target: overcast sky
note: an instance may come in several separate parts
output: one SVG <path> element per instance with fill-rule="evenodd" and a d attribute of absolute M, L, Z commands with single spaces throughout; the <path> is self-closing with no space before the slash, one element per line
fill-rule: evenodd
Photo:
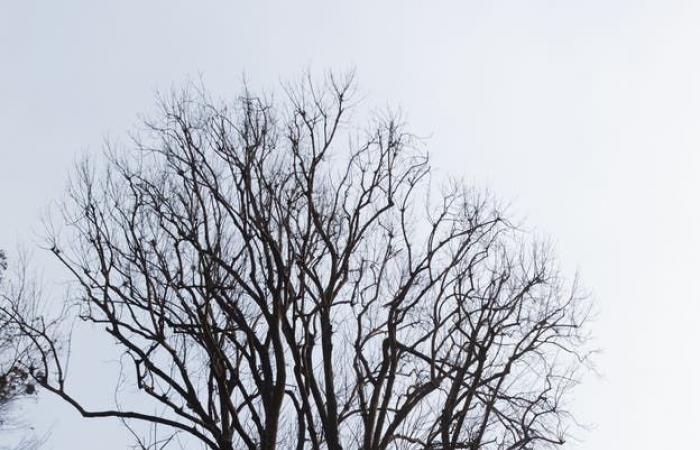
<path fill-rule="evenodd" d="M 308 67 L 313 71 L 354 67 L 369 106 L 400 106 L 414 133 L 425 136 L 439 174 L 461 176 L 509 201 L 531 227 L 551 237 L 566 270 L 578 272 L 596 300 L 599 315 L 594 328 L 597 344 L 605 351 L 596 359 L 602 378 L 592 377 L 576 391 L 572 409 L 581 422 L 595 425 L 570 449 L 696 449 L 700 399 L 698 253 L 700 141 L 700 2 L 667 0 L 361 1 L 74 1 L 0 1 L 0 249 L 32 245 L 42 212 L 50 201 L 61 197 L 69 168 L 78 155 L 99 152 L 104 138 L 124 136 L 137 122 L 137 115 L 151 110 L 155 93 L 200 77 L 213 95 L 235 95 L 244 73 L 252 86 L 276 90 L 280 79 L 292 79 Z M 84 419 L 56 401 L 42 399 L 29 413 L 41 431 L 52 428 L 46 449 L 124 449 L 129 437 L 117 423 Z M 100 342 L 83 341 L 71 369 L 72 384 L 94 408 L 110 402 L 112 394 L 96 376 L 115 363 L 100 356 Z M 45 254 L 34 252 L 39 265 L 45 265 Z M 47 283 L 52 281 L 53 269 L 46 265 Z"/>

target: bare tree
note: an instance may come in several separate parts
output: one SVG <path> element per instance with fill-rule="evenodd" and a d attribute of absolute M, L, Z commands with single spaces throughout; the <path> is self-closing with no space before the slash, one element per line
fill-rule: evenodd
<path fill-rule="evenodd" d="M 143 395 L 131 408 L 121 401 L 112 409 L 91 409 L 66 390 L 64 366 L 50 328 L 19 320 L 43 354 L 30 372 L 41 386 L 73 405 L 84 417 L 116 417 L 130 424 L 140 421 L 190 436 L 212 449 L 384 449 L 391 448 L 494 449 L 550 448 L 562 445 L 571 422 L 565 401 L 585 357 L 588 301 L 560 276 L 548 249 L 503 216 L 493 199 L 452 181 L 432 190 L 428 157 L 394 117 L 377 117 L 361 132 L 347 120 L 353 105 L 353 79 L 330 77 L 320 86 L 307 80 L 286 89 L 287 101 L 279 105 L 246 92 L 233 105 L 217 104 L 203 94 L 177 94 L 161 102 L 162 116 L 135 140 L 136 151 L 109 151 L 104 170 L 87 163 L 79 166 L 65 211 L 66 235 L 52 239 L 52 252 L 73 275 L 81 317 L 112 336 L 130 362 L 122 376 Z M 157 414 L 145 406 L 156 404 L 161 408 Z"/>
<path fill-rule="evenodd" d="M 16 445 L 12 446 L 15 450 L 27 450 L 37 448 L 41 441 L 31 436 L 21 436 L 27 432 L 27 427 L 17 417 L 13 407 L 19 400 L 35 396 L 36 392 L 36 383 L 30 374 L 30 370 L 25 363 L 31 359 L 30 355 L 35 352 L 35 347 L 23 334 L 14 317 L 18 315 L 25 317 L 35 316 L 33 308 L 37 296 L 26 279 L 23 265 L 16 271 L 11 283 L 6 282 L 4 275 L 8 267 L 5 252 L 0 249 L 0 434 L 6 436 L 14 433 L 17 441 Z M 8 442 L 6 438 L 0 445 L 0 449 L 6 449 Z"/>

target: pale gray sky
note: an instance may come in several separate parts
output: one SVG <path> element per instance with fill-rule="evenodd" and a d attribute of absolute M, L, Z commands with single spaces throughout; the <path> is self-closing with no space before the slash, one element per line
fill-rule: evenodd
<path fill-rule="evenodd" d="M 588 380 L 576 393 L 572 409 L 583 422 L 596 424 L 573 449 L 696 449 L 700 399 L 698 258 L 700 139 L 700 2 L 667 0 L 361 1 L 121 1 L 117 2 L 1 0 L 0 13 L 0 247 L 12 249 L 31 240 L 48 201 L 60 197 L 70 165 L 79 154 L 98 152 L 105 136 L 122 137 L 153 104 L 153 93 L 201 77 L 213 94 L 236 94 L 244 71 L 253 87 L 276 88 L 280 79 L 292 79 L 307 67 L 317 71 L 355 67 L 370 105 L 400 105 L 414 132 L 425 137 L 440 173 L 462 176 L 510 201 L 532 226 L 552 237 L 566 269 L 578 270 L 597 301 L 599 315 L 594 331 L 603 353 L 597 361 L 604 378 Z M 129 437 L 118 424 L 108 421 L 85 420 L 59 402 L 43 399 L 30 412 L 40 429 L 53 428 L 46 449 L 124 449 Z M 78 345 L 71 375 L 75 388 L 96 406 L 111 400 L 111 391 L 89 381 L 110 370 L 97 342 L 83 341 Z"/>

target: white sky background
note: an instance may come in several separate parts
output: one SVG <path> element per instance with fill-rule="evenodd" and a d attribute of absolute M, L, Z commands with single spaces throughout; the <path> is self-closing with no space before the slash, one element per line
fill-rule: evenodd
<path fill-rule="evenodd" d="M 99 153 L 104 136 L 121 137 L 137 123 L 137 115 L 152 110 L 155 89 L 165 90 L 201 76 L 213 95 L 237 94 L 244 71 L 252 86 L 274 90 L 280 79 L 294 79 L 305 67 L 317 71 L 355 67 L 369 106 L 400 106 L 414 133 L 425 137 L 440 175 L 458 175 L 494 191 L 533 227 L 551 237 L 565 268 L 578 271 L 597 301 L 599 316 L 593 331 L 604 352 L 597 360 L 603 379 L 590 378 L 576 393 L 572 409 L 583 422 L 597 425 L 570 449 L 697 449 L 700 391 L 698 278 L 700 161 L 700 2 L 664 0 L 478 1 L 431 2 L 229 1 L 0 1 L 0 249 L 30 244 L 48 201 L 60 198 L 71 163 L 82 153 Z M 58 402 L 44 399 L 28 413 L 41 429 L 53 428 L 46 449 L 124 449 L 129 438 L 119 425 L 108 420 L 86 420 Z M 99 353 L 101 342 L 81 341 L 71 370 L 72 384 L 95 408 L 110 401 L 112 393 L 97 383 L 115 367 Z M 47 265 L 48 292 L 59 301 L 61 288 L 53 288 L 55 269 Z M 35 251 L 36 263 L 44 267 L 47 255 Z"/>

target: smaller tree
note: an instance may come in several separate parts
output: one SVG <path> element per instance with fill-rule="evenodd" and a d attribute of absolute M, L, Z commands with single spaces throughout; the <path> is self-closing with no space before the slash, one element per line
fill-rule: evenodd
<path fill-rule="evenodd" d="M 4 433 L 23 428 L 13 416 L 12 408 L 19 399 L 36 396 L 36 382 L 30 375 L 32 355 L 37 356 L 33 350 L 33 343 L 22 334 L 15 318 L 19 316 L 28 317 L 34 315 L 34 309 L 36 294 L 32 284 L 27 281 L 24 270 L 19 270 L 16 277 L 10 282 L 6 282 L 5 276 L 8 267 L 6 253 L 0 249 L 0 432 Z M 39 441 L 31 436 L 22 438 L 18 435 L 19 442 L 13 448 L 17 450 L 28 450 L 38 447 Z M 0 446 L 4 450 L 6 446 Z"/>

